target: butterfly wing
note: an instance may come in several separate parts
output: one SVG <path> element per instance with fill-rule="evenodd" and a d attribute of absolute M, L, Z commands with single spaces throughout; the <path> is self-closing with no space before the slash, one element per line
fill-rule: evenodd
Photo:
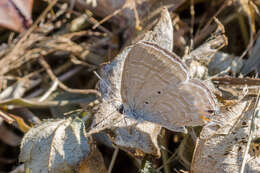
<path fill-rule="evenodd" d="M 127 103 L 132 108 L 139 104 L 142 104 L 142 98 L 151 96 L 153 92 L 154 93 L 166 88 L 169 84 L 174 83 L 176 86 L 182 82 L 182 81 L 187 79 L 187 68 L 180 62 L 177 63 L 172 60 L 170 53 L 168 56 L 168 52 L 161 52 L 152 45 L 148 44 L 145 42 L 141 42 L 133 46 L 133 47 L 126 58 L 124 65 L 122 77 L 121 90 L 121 94 L 123 102 Z M 160 58 L 161 56 L 166 58 Z"/>
<path fill-rule="evenodd" d="M 179 87 L 180 94 L 182 98 L 186 100 L 185 104 L 189 105 L 185 111 L 185 118 L 181 121 L 180 122 L 184 124 L 186 125 L 184 126 L 194 126 L 201 125 L 205 123 L 205 120 L 210 119 L 212 114 L 217 109 L 213 94 L 212 93 L 207 87 L 207 86 L 203 84 L 200 80 L 196 79 L 191 79 L 186 82 L 182 83 Z"/>
<path fill-rule="evenodd" d="M 210 101 L 207 98 L 208 89 L 202 90 L 205 86 L 199 81 L 194 82 L 189 80 L 187 67 L 179 60 L 177 56 L 151 43 L 145 42 L 140 42 L 133 46 L 133 47 L 126 58 L 123 69 L 121 88 L 121 95 L 124 106 L 127 112 L 133 113 L 136 117 L 159 124 L 171 130 L 177 131 L 181 131 L 182 127 L 188 125 L 199 125 L 203 123 L 200 117 L 201 109 L 204 109 L 204 104 L 210 105 Z M 200 99 L 200 97 L 204 97 L 207 99 Z"/>

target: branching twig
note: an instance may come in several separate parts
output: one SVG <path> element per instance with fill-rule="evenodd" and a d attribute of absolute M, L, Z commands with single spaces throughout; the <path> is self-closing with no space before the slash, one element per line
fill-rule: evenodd
<path fill-rule="evenodd" d="M 22 37 L 16 44 L 14 48 L 12 50 L 7 56 L 6 59 L 8 59 L 8 58 L 13 56 L 18 50 L 22 44 L 28 37 L 33 31 L 37 26 L 38 24 L 47 14 L 53 7 L 56 4 L 57 0 L 53 0 L 48 6 L 37 19 L 34 23 L 25 33 Z"/>
<path fill-rule="evenodd" d="M 95 94 L 100 97 L 102 95 L 99 92 L 93 89 L 85 89 L 87 90 L 81 89 L 72 89 L 68 87 L 59 80 L 55 75 L 51 69 L 49 65 L 42 56 L 39 60 L 40 63 L 45 69 L 51 79 L 51 80 L 59 82 L 58 83 L 59 87 L 68 92 L 74 93 L 91 94 Z"/>

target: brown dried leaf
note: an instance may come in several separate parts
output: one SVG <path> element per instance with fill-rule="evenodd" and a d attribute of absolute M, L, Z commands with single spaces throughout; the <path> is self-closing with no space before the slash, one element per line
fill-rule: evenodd
<path fill-rule="evenodd" d="M 32 23 L 31 14 L 33 2 L 33 0 L 1 0 L 0 3 L 0 25 L 2 26 L 18 32 L 22 32 Z"/>
<path fill-rule="evenodd" d="M 80 173 L 106 173 L 108 172 L 105 166 L 103 157 L 101 153 L 100 152 L 97 147 L 92 145 L 92 147 L 90 153 L 89 152 L 88 157 L 83 160 L 80 164 L 78 171 Z"/>
<path fill-rule="evenodd" d="M 21 141 L 21 137 L 16 134 L 12 131 L 13 130 L 7 127 L 6 126 L 3 122 L 3 120 L 4 119 L 0 118 L 0 140 L 5 143 L 9 145 L 14 147 L 19 146 L 19 145 Z"/>

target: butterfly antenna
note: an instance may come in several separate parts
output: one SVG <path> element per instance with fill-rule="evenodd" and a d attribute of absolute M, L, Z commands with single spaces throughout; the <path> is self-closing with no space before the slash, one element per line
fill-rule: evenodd
<path fill-rule="evenodd" d="M 95 130 L 97 126 L 98 126 L 103 122 L 109 117 L 116 112 L 120 111 L 119 110 L 118 106 L 114 104 L 116 103 L 113 102 L 113 100 L 108 104 L 112 104 L 112 106 L 117 110 L 110 112 L 112 113 L 110 113 L 105 117 L 93 126 L 94 129 L 91 130 L 98 131 L 96 130 Z M 113 90 L 109 85 L 106 80 L 105 80 L 95 71 L 93 71 L 95 75 L 96 75 L 98 79 L 100 79 L 112 94 L 115 97 L 113 98 L 117 98 L 117 97 Z M 111 124 L 107 124 L 109 125 L 106 125 L 102 128 L 100 129 L 104 129 L 110 126 L 111 126 Z M 117 122 L 116 121 L 113 125 L 117 124 L 118 123 L 124 119 L 125 118 L 121 119 Z M 117 100 L 115 101 L 119 101 L 121 100 Z"/>
<path fill-rule="evenodd" d="M 97 77 L 98 78 L 103 82 L 104 82 L 105 86 L 108 88 L 115 98 L 116 98 L 116 95 L 112 89 L 107 82 L 108 81 L 106 81 L 103 79 L 102 78 L 96 71 L 93 71 L 94 73 Z"/>
<path fill-rule="evenodd" d="M 98 78 L 105 83 L 106 86 L 112 90 L 109 86 L 107 82 L 101 78 L 101 77 L 95 70 L 93 71 L 94 73 L 97 77 Z"/>

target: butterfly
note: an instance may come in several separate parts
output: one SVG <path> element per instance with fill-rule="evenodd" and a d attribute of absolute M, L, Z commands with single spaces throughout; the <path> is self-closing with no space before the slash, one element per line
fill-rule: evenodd
<path fill-rule="evenodd" d="M 141 41 L 134 45 L 126 56 L 122 70 L 122 75 L 120 91 L 122 103 L 120 110 L 125 115 L 136 119 L 140 119 L 158 124 L 170 130 L 180 132 L 184 132 L 184 126 L 196 126 L 205 124 L 210 117 L 217 109 L 213 94 L 206 85 L 204 85 L 199 79 L 191 79 L 189 75 L 189 71 L 186 65 L 182 62 L 178 56 L 164 49 L 153 43 Z"/>

